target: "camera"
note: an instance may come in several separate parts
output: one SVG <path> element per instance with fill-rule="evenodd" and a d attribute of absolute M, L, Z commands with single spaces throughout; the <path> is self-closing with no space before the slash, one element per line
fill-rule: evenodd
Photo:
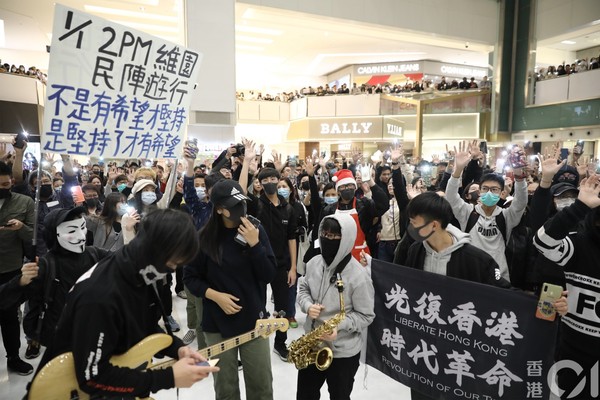
<path fill-rule="evenodd" d="M 235 157 L 240 157 L 244 155 L 245 151 L 245 146 L 242 144 L 237 144 L 234 146 L 235 152 L 233 155 Z"/>

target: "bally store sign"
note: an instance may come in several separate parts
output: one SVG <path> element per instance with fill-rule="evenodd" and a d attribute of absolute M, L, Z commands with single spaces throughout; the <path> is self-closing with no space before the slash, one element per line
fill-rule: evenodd
<path fill-rule="evenodd" d="M 288 132 L 287 140 L 298 140 L 302 141 L 315 140 L 378 140 L 391 138 L 402 139 L 404 123 L 401 120 L 387 117 L 378 116 L 378 117 L 320 118 L 307 118 L 291 122 Z"/>

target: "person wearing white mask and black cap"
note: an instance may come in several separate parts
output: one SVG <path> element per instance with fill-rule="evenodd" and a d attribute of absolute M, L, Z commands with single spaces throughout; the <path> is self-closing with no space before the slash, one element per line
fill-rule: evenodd
<path fill-rule="evenodd" d="M 84 216 L 86 211 L 84 207 L 68 209 L 53 210 L 44 218 L 44 238 L 49 252 L 39 260 L 39 275 L 27 288 L 27 296 L 29 300 L 29 312 L 25 315 L 23 323 L 25 333 L 30 340 L 26 354 L 26 358 L 35 358 L 39 353 L 39 347 L 40 343 L 45 346 L 52 342 L 57 324 L 66 300 L 67 294 L 79 277 L 86 272 L 101 259 L 107 256 L 109 252 L 105 250 L 91 246 L 86 246 L 87 226 Z"/>

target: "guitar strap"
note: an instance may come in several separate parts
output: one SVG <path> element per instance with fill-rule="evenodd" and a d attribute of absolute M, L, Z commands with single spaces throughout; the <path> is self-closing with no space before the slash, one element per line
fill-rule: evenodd
<path fill-rule="evenodd" d="M 167 316 L 156 284 L 159 280 L 161 283 L 163 279 L 166 275 L 166 273 L 161 273 L 152 265 L 148 265 L 145 269 L 138 271 L 146 284 L 152 286 L 157 301 L 159 306 L 167 333 L 174 338 L 174 335 L 168 322 Z"/>

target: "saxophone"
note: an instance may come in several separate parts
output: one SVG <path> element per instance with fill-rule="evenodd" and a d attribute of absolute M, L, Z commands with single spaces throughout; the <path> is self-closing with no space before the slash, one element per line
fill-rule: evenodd
<path fill-rule="evenodd" d="M 321 337 L 325 334 L 331 333 L 341 322 L 345 317 L 345 310 L 343 294 L 344 285 L 340 274 L 336 282 L 336 286 L 339 292 L 340 312 L 320 326 L 291 343 L 289 347 L 288 362 L 294 363 L 297 369 L 303 369 L 307 367 L 311 364 L 315 364 L 316 368 L 321 371 L 325 370 L 329 367 L 333 360 L 333 353 L 331 349 L 323 344 Z"/>

